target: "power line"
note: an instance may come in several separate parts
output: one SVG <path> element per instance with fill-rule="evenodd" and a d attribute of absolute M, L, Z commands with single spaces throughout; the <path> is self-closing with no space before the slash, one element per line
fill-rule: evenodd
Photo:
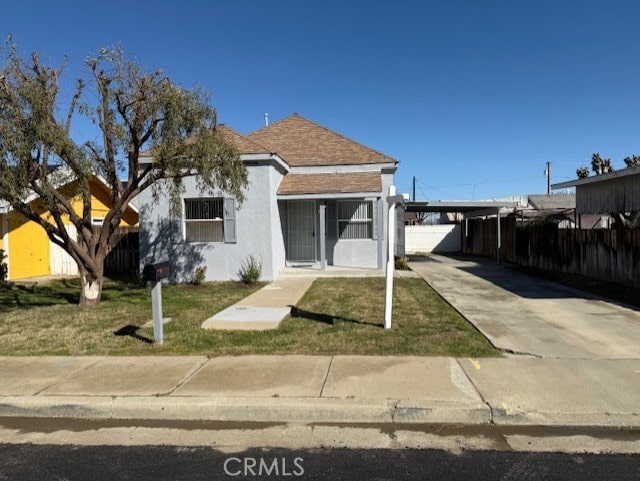
<path fill-rule="evenodd" d="M 418 187 L 423 184 L 426 188 L 434 190 L 440 193 L 450 197 L 455 197 L 455 195 L 448 192 L 443 191 L 432 185 L 423 183 L 417 179 L 416 180 L 417 185 L 418 183 Z"/>

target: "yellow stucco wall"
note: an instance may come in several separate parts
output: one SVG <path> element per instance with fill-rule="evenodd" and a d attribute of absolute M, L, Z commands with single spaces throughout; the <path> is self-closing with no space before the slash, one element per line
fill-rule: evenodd
<path fill-rule="evenodd" d="M 97 218 L 104 218 L 109 209 L 110 201 L 109 192 L 104 184 L 96 182 L 92 182 L 91 186 L 92 196 L 92 217 Z M 138 224 L 138 214 L 133 209 L 128 208 L 122 218 L 120 223 L 120 227 L 133 226 Z M 81 203 L 80 206 L 75 206 L 76 210 L 81 209 Z"/>
<path fill-rule="evenodd" d="M 9 260 L 8 258 L 10 280 L 47 275 L 50 273 L 49 242 L 44 230 L 37 224 L 28 220 L 19 214 L 11 211 L 8 215 L 8 223 L 9 233 L 8 237 L 9 249 Z"/>
<path fill-rule="evenodd" d="M 5 214 L 0 214 L 0 249 L 4 249 L 4 222 Z"/>
<path fill-rule="evenodd" d="M 50 275 L 50 242 L 43 228 L 34 222 L 29 221 L 21 215 L 14 212 L 9 212 L 9 232 L 8 236 L 9 252 L 9 272 L 11 280 L 42 276 Z M 107 188 L 98 182 L 92 182 L 91 186 L 92 196 L 92 218 L 104 217 L 108 211 L 107 205 L 110 201 Z M 129 208 L 125 213 L 121 222 L 120 226 L 132 226 L 138 224 L 138 216 L 136 212 Z M 80 197 L 74 197 L 72 204 L 77 213 L 82 213 L 82 201 Z M 45 218 L 53 223 L 52 217 L 45 213 Z M 73 186 L 69 186 L 69 193 L 73 192 Z M 64 219 L 65 224 L 70 224 L 69 219 Z"/>

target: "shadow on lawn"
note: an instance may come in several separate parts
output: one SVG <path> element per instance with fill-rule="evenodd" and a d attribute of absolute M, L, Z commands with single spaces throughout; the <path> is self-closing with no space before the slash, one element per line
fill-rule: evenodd
<path fill-rule="evenodd" d="M 290 315 L 294 317 L 306 319 L 330 325 L 334 325 L 336 321 L 356 324 L 374 327 L 382 327 L 378 325 L 358 320 L 339 316 L 334 316 L 327 314 L 312 312 L 300 309 L 294 306 L 291 306 L 291 311 Z"/>
<path fill-rule="evenodd" d="M 78 279 L 64 279 L 43 283 L 17 283 L 11 282 L 0 285 L 0 313 L 18 309 L 27 309 L 60 305 L 78 305 L 80 297 L 81 287 Z M 105 280 L 105 284 L 102 294 L 102 301 L 108 301 L 112 300 L 127 301 L 139 298 L 139 292 L 142 288 L 138 284 Z"/>
<path fill-rule="evenodd" d="M 141 335 L 137 332 L 140 328 L 139 326 L 131 325 L 127 325 L 112 333 L 116 336 L 128 336 L 141 341 L 148 344 L 152 344 L 154 341 L 151 339 Z"/>
<path fill-rule="evenodd" d="M 14 284 L 9 284 L 4 286 L 0 287 L 0 312 L 7 312 L 14 309 L 26 309 L 64 304 L 78 304 L 79 300 L 79 293 L 67 292 L 60 289 L 53 289 L 46 286 Z"/>

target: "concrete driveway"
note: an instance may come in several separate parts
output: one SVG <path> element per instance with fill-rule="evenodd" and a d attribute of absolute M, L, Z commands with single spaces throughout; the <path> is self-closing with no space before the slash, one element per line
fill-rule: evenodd
<path fill-rule="evenodd" d="M 548 281 L 526 275 L 506 266 L 499 266 L 494 261 L 475 258 L 453 258 L 433 254 L 423 258 L 416 258 L 409 266 L 422 277 L 497 347 L 507 353 L 530 355 L 545 358 L 614 359 L 619 358 L 640 359 L 640 309 L 626 306 Z"/>

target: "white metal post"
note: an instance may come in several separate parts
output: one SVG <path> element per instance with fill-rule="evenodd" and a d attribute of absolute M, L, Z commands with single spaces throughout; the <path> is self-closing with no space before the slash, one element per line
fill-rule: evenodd
<path fill-rule="evenodd" d="M 163 344 L 163 317 L 162 306 L 161 285 L 161 281 L 156 281 L 152 289 L 152 302 L 153 324 L 154 339 L 157 344 Z"/>
<path fill-rule="evenodd" d="M 497 211 L 497 263 L 500 264 L 500 260 L 501 240 L 501 224 L 500 213 L 500 209 L 498 206 Z"/>
<path fill-rule="evenodd" d="M 395 209 L 396 205 L 395 201 L 390 201 L 388 208 L 388 222 L 387 243 L 388 241 L 386 272 L 385 306 L 384 325 L 385 329 L 391 329 L 392 309 L 393 285 L 394 269 L 394 265 L 395 229 Z M 395 186 L 389 186 L 389 197 L 395 196 L 396 192 Z"/>
<path fill-rule="evenodd" d="M 319 211 L 320 237 L 320 266 L 322 270 L 326 269 L 327 260 L 326 251 L 326 224 L 325 220 L 326 216 L 326 206 L 323 202 L 319 207 Z"/>

